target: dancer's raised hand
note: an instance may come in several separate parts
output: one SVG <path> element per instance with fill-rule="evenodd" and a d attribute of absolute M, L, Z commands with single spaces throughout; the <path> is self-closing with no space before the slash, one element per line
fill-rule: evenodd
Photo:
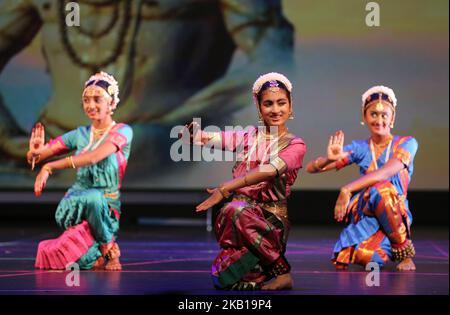
<path fill-rule="evenodd" d="M 40 123 L 37 123 L 33 129 L 32 128 L 32 133 L 29 142 L 29 150 L 32 154 L 36 155 L 40 153 L 44 147 L 45 145 L 45 130 L 44 126 Z"/>
<path fill-rule="evenodd" d="M 45 147 L 45 130 L 44 126 L 40 123 L 37 123 L 33 129 L 32 130 L 31 136 L 29 142 L 29 150 L 27 154 L 27 159 L 28 161 L 31 165 L 32 170 L 34 169 L 35 163 L 39 160 L 39 156 L 42 151 Z"/>
<path fill-rule="evenodd" d="M 348 154 L 343 150 L 344 144 L 344 132 L 340 130 L 335 133 L 335 134 L 330 136 L 327 149 L 327 156 L 328 160 L 333 161 L 339 160 L 347 156 Z"/>

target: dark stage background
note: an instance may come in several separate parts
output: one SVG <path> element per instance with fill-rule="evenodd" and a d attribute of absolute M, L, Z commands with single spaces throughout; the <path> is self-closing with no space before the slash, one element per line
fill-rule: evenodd
<path fill-rule="evenodd" d="M 199 226 L 199 228 L 207 225 L 207 213 L 195 214 L 195 205 L 201 202 L 208 194 L 197 190 L 183 191 L 123 191 L 123 212 L 121 218 L 122 228 L 132 227 L 143 225 Z M 37 203 L 31 192 L 3 191 L 0 195 L 2 202 L 0 206 L 0 225 L 14 225 L 26 227 L 30 225 L 39 226 L 54 225 L 54 213 L 56 209 L 58 200 L 63 196 L 64 191 L 54 191 L 48 194 Z M 290 220 L 293 225 L 332 225 L 337 226 L 342 225 L 335 222 L 333 218 L 333 207 L 339 191 L 329 190 L 297 190 L 292 193 L 289 203 L 289 212 Z M 412 191 L 409 195 L 410 208 L 414 217 L 412 226 L 430 227 L 434 226 L 442 228 L 448 226 L 448 218 L 449 208 L 447 191 Z M 213 219 L 220 205 L 218 205 L 211 213 Z"/>

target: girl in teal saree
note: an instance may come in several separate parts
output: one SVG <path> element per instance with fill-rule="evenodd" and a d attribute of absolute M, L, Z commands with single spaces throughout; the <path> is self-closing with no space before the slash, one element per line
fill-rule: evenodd
<path fill-rule="evenodd" d="M 112 119 L 112 115 L 118 104 L 118 85 L 115 79 L 106 73 L 101 72 L 92 76 L 85 84 L 83 95 L 83 108 L 85 113 L 92 122 L 91 126 L 82 126 L 44 144 L 44 126 L 38 123 L 32 133 L 27 160 L 32 166 L 53 156 L 74 152 L 74 154 L 61 159 L 46 163 L 42 167 L 36 179 L 34 189 L 36 196 L 40 196 L 50 175 L 55 171 L 67 168 L 77 169 L 76 181 L 58 205 L 55 216 L 56 222 L 64 231 L 62 235 L 56 239 L 41 241 L 38 248 L 35 267 L 41 269 L 65 269 L 69 265 L 76 262 L 80 269 L 96 269 L 121 270 L 119 246 L 116 241 L 121 210 L 120 190 L 130 152 L 133 133 L 131 127 L 122 123 L 117 123 Z"/>

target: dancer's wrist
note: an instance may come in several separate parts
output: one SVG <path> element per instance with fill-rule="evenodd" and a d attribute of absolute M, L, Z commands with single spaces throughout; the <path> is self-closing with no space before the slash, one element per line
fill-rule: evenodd
<path fill-rule="evenodd" d="M 225 185 L 223 184 L 221 185 L 220 185 L 218 189 L 221 194 L 225 200 L 231 196 L 231 192 L 228 190 L 227 190 Z"/>
<path fill-rule="evenodd" d="M 51 166 L 49 164 L 45 164 L 42 168 L 43 171 L 45 171 L 50 175 L 52 175 L 53 170 Z"/>
<path fill-rule="evenodd" d="M 320 166 L 320 162 L 318 157 L 317 159 L 315 159 L 313 163 L 314 169 L 317 172 L 321 171 L 324 169 Z"/>
<path fill-rule="evenodd" d="M 341 188 L 340 191 L 342 194 L 349 195 L 351 196 L 352 194 L 352 192 L 350 188 L 344 186 L 344 187 Z"/>

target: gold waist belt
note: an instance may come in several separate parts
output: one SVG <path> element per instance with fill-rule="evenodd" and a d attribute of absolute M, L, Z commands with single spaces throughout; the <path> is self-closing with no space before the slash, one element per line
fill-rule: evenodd
<path fill-rule="evenodd" d="M 112 199 L 117 199 L 119 197 L 119 193 L 117 190 L 116 192 L 108 193 L 104 193 L 104 197 Z"/>
<path fill-rule="evenodd" d="M 287 204 L 286 200 L 278 201 L 267 202 L 263 202 L 257 201 L 247 196 L 239 194 L 233 197 L 233 201 L 243 201 L 255 206 L 257 205 L 269 212 L 280 218 L 288 220 L 288 217 Z"/>

